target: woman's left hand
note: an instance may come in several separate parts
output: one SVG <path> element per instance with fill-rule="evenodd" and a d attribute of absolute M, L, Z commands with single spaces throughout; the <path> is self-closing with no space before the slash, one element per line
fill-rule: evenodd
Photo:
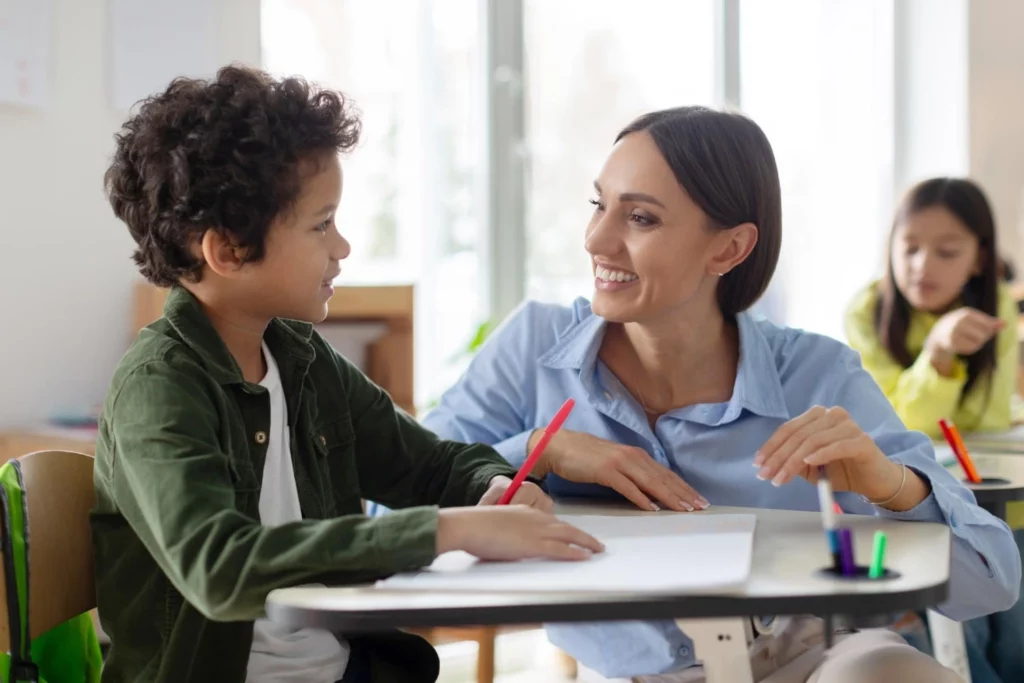
<path fill-rule="evenodd" d="M 843 408 L 816 406 L 780 427 L 757 453 L 753 464 L 759 468 L 758 479 L 771 480 L 774 486 L 784 485 L 798 476 L 815 483 L 818 478 L 818 466 L 824 466 L 834 490 L 855 492 L 871 500 L 889 500 L 900 490 L 898 506 L 904 510 L 913 507 L 928 495 L 927 487 L 913 471 L 907 471 L 907 483 L 900 489 L 903 476 L 902 465 L 889 459 Z M 925 489 L 923 495 L 919 495 L 921 487 Z"/>

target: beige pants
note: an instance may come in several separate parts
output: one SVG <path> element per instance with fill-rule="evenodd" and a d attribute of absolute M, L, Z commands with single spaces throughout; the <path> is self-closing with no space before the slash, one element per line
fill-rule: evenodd
<path fill-rule="evenodd" d="M 912 647 L 898 635 L 886 629 L 870 629 L 851 634 L 837 635 L 831 649 L 824 651 L 822 621 L 812 617 L 798 617 L 791 620 L 775 634 L 758 636 L 748 649 L 754 681 L 758 683 L 963 683 L 960 677 L 931 658 Z M 703 668 L 698 666 L 670 674 L 633 678 L 632 683 L 704 683 Z M 592 673 L 581 671 L 580 681 L 600 681 Z"/>

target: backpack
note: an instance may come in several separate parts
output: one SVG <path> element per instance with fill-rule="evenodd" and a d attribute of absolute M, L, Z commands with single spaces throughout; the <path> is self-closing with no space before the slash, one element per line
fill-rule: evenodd
<path fill-rule="evenodd" d="M 29 621 L 29 583 L 31 575 L 29 560 L 28 510 L 20 464 L 17 460 L 11 460 L 0 466 L 0 551 L 4 568 L 5 582 L 0 589 L 5 591 L 8 612 L 11 652 L 0 654 L 0 683 L 99 683 L 102 666 L 102 657 L 91 615 L 86 613 L 73 618 L 51 629 L 33 640 L 30 636 Z"/>

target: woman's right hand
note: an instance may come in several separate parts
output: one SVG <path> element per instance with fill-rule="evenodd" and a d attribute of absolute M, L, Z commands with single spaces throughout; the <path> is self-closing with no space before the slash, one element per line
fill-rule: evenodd
<path fill-rule="evenodd" d="M 589 559 L 593 553 L 603 552 L 604 546 L 595 538 L 583 531 L 560 520 L 549 512 L 522 505 L 482 506 L 470 508 L 447 508 L 439 511 L 436 554 L 457 550 L 462 550 L 483 560 L 510 561 L 539 558 L 571 561 Z"/>
<path fill-rule="evenodd" d="M 942 374 L 951 374 L 952 363 L 956 356 L 969 356 L 975 353 L 1004 328 L 1006 323 L 1001 319 L 969 307 L 962 307 L 942 316 L 932 329 L 926 342 L 926 346 L 937 369 L 941 372 L 945 369 L 950 370 Z"/>
<path fill-rule="evenodd" d="M 659 510 L 653 499 L 674 511 L 691 511 L 708 507 L 709 503 L 682 479 L 669 469 L 658 463 L 643 449 L 611 442 L 586 433 L 560 430 L 550 441 L 540 462 L 533 472 L 536 477 L 552 473 L 569 481 L 598 484 L 615 490 L 643 510 Z M 529 451 L 543 434 L 544 429 L 537 429 L 529 440 Z"/>

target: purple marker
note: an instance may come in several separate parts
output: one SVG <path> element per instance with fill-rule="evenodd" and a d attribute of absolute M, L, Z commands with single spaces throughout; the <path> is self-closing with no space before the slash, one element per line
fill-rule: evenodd
<path fill-rule="evenodd" d="M 843 528 L 838 530 L 840 543 L 840 557 L 842 565 L 842 572 L 844 576 L 852 576 L 856 575 L 856 567 L 854 557 L 852 538 L 852 530 L 848 528 Z"/>

